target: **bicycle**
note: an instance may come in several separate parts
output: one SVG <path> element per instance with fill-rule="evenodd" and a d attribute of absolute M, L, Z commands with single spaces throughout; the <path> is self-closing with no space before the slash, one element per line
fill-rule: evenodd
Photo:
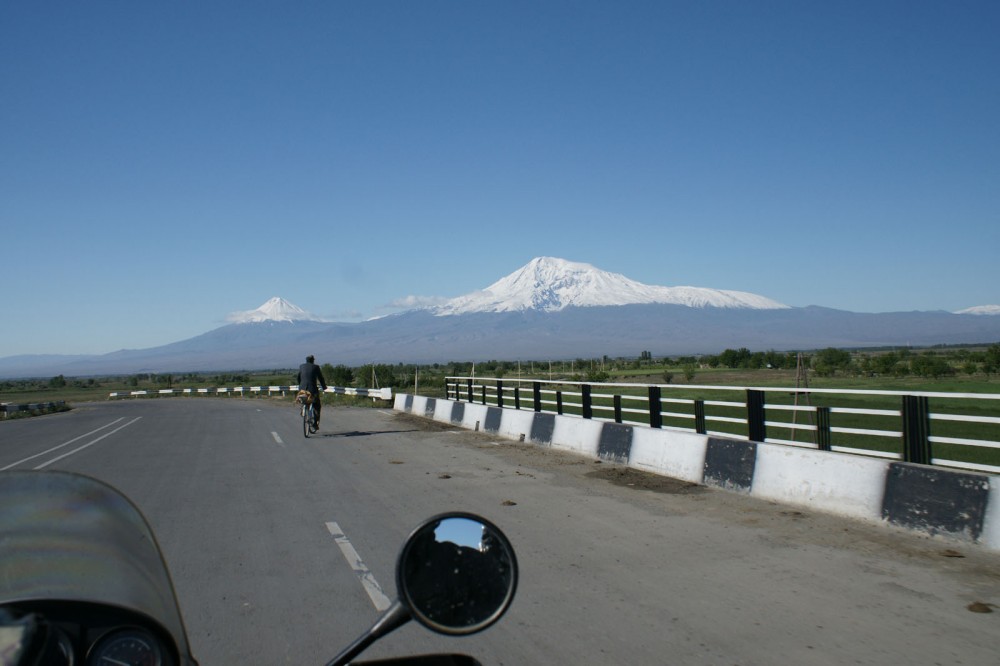
<path fill-rule="evenodd" d="M 318 429 L 316 425 L 316 415 L 312 397 L 307 391 L 300 391 L 295 401 L 301 404 L 301 414 L 303 421 L 303 431 L 304 437 L 308 438 L 312 434 L 316 433 Z"/>

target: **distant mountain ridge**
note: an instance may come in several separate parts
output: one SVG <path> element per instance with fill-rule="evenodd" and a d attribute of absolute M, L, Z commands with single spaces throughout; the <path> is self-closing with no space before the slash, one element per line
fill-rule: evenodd
<path fill-rule="evenodd" d="M 272 321 L 322 321 L 321 319 L 279 297 L 273 297 L 255 310 L 231 313 L 226 319 L 233 323 L 248 323 Z"/>
<path fill-rule="evenodd" d="M 126 350 L 95 356 L 20 356 L 0 358 L 0 377 L 37 377 L 266 369 L 295 368 L 309 352 L 320 362 L 355 366 L 367 363 L 431 363 L 458 360 L 527 360 L 635 356 L 646 350 L 658 355 L 716 354 L 727 348 L 786 351 L 841 347 L 924 346 L 939 344 L 972 344 L 1000 342 L 1000 316 L 987 316 L 995 306 L 969 309 L 983 312 L 960 314 L 942 312 L 855 313 L 819 307 L 790 307 L 756 294 L 689 287 L 652 287 L 581 264 L 542 256 L 483 290 L 455 298 L 436 307 L 412 310 L 360 323 L 325 322 L 277 296 L 257 309 L 231 315 L 229 324 L 192 338 L 150 349 Z"/>
<path fill-rule="evenodd" d="M 631 280 L 620 274 L 600 270 L 589 264 L 568 261 L 551 257 L 540 257 L 534 259 L 522 268 L 490 285 L 486 289 L 452 299 L 441 305 L 430 308 L 437 315 L 456 315 L 480 312 L 505 312 L 529 310 L 556 312 L 569 307 L 591 307 L 657 303 L 701 307 L 746 308 L 753 309 L 780 309 L 788 306 L 758 295 L 745 292 L 691 287 L 672 287 L 652 286 Z"/>
<path fill-rule="evenodd" d="M 984 305 L 980 306 L 977 306 L 964 309 L 956 312 L 956 314 L 988 315 L 1000 315 L 1000 305 Z"/>

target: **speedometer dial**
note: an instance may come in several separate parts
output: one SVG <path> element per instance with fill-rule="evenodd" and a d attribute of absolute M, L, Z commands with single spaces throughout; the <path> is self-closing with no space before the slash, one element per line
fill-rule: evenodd
<path fill-rule="evenodd" d="M 124 629 L 112 633 L 105 636 L 95 645 L 87 659 L 88 666 L 163 666 L 163 652 L 159 641 L 149 632 L 139 629 Z"/>

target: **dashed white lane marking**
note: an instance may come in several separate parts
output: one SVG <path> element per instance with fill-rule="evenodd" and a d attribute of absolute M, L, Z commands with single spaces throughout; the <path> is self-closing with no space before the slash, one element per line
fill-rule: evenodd
<path fill-rule="evenodd" d="M 361 583 L 374 605 L 376 610 L 380 612 L 387 610 L 391 605 L 390 599 L 383 593 L 381 588 L 348 539 L 336 522 L 327 522 L 326 527 L 335 540 L 349 565 L 359 577 Z"/>
<path fill-rule="evenodd" d="M 284 447 L 284 443 L 283 441 L 277 432 L 272 431 L 271 433 L 273 438 L 278 445 Z"/>

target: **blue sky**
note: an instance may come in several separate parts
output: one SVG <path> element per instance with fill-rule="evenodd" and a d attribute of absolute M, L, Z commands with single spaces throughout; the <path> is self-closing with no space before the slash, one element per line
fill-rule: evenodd
<path fill-rule="evenodd" d="M 25 353 L 98 353 L 170 343 L 222 326 L 230 312 L 252 309 L 278 295 L 320 316 L 348 321 L 387 313 L 405 297 L 454 297 L 486 286 L 540 255 L 585 262 L 648 284 L 745 290 L 796 306 L 815 304 L 854 311 L 955 310 L 1000 300 L 1000 2 L 847 1 L 406 2 L 5 2 L 0 4 L 0 255 L 4 303 L 0 311 L 0 357 Z"/>

